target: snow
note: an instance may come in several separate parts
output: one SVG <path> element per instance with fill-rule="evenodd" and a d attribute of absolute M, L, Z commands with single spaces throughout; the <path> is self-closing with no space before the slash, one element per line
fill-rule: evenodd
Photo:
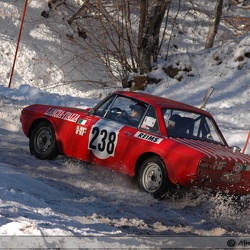
<path fill-rule="evenodd" d="M 46 1 L 31 1 L 27 10 L 27 14 L 12 85 L 8 89 L 8 83 L 13 60 L 23 5 L 22 1 L 4 0 L 0 2 L 0 42 L 0 191 L 0 236 L 5 236 L 8 243 L 8 236 L 39 236 L 26 238 L 15 238 L 8 246 L 20 247 L 18 241 L 27 248 L 41 245 L 45 247 L 57 246 L 78 248 L 83 244 L 87 248 L 167 247 L 196 247 L 213 246 L 212 239 L 203 237 L 221 236 L 222 242 L 214 241 L 222 247 L 233 237 L 245 237 L 250 236 L 249 209 L 240 210 L 235 206 L 233 201 L 218 194 L 213 196 L 201 190 L 183 192 L 182 198 L 157 200 L 147 194 L 139 192 L 136 184 L 128 177 L 104 168 L 61 156 L 52 161 L 41 161 L 30 155 L 27 138 L 23 134 L 19 119 L 22 108 L 31 104 L 38 103 L 84 108 L 93 106 L 115 89 L 121 89 L 119 83 L 105 88 L 87 83 L 62 85 L 55 84 L 61 80 L 65 72 L 57 62 L 60 57 L 64 62 L 71 53 L 63 50 L 63 44 L 49 22 L 39 15 L 46 7 Z M 159 61 L 152 73 L 152 77 L 159 77 L 163 79 L 158 85 L 149 85 L 144 92 L 173 99 L 198 106 L 209 88 L 213 86 L 214 90 L 205 108 L 213 114 L 230 146 L 237 145 L 243 148 L 250 128 L 250 66 L 248 54 L 250 50 L 250 35 L 245 35 L 216 45 L 212 50 L 170 54 L 168 61 Z M 189 75 L 183 71 L 179 72 L 184 78 L 180 81 L 167 77 L 162 70 L 170 64 L 181 67 L 190 66 L 192 70 Z M 196 33 L 189 29 L 189 39 L 194 40 L 197 34 L 204 35 L 204 26 L 196 26 Z M 95 69 L 89 70 L 93 77 L 98 77 Z M 244 153 L 250 154 L 250 145 Z M 224 35 L 218 33 L 218 39 Z M 197 43 L 193 48 L 197 50 Z"/>

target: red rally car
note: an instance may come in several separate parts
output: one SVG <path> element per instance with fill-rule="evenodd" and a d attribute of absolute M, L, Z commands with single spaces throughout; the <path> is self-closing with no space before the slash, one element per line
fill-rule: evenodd
<path fill-rule="evenodd" d="M 116 91 L 93 108 L 81 109 L 37 104 L 26 107 L 21 112 L 21 122 L 24 133 L 29 139 L 29 146 L 31 154 L 40 159 L 53 159 L 59 154 L 111 168 L 116 171 L 137 177 L 139 188 L 151 194 L 155 197 L 160 197 L 174 186 L 184 186 L 188 187 L 197 186 L 234 194 L 250 194 L 250 156 L 231 149 L 222 134 L 211 114 L 201 109 L 175 101 L 147 94 L 123 91 Z"/>

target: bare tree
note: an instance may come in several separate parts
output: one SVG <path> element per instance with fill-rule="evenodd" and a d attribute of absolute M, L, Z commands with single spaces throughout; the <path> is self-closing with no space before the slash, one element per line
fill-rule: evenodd
<path fill-rule="evenodd" d="M 76 5 L 73 0 L 66 0 L 56 3 L 60 0 L 49 0 L 50 8 L 54 8 L 63 14 L 64 18 L 74 31 L 66 35 L 74 44 L 74 46 L 80 46 L 79 55 L 84 56 L 83 60 L 90 61 L 86 56 L 91 55 L 91 60 L 95 58 L 105 66 L 107 70 L 115 81 L 128 80 L 131 74 L 148 74 L 151 70 L 152 62 L 157 62 L 160 43 L 160 30 L 165 13 L 170 4 L 171 0 L 116 0 L 112 1 L 106 0 L 83 0 L 80 5 Z M 47 17 L 50 15 L 47 11 L 43 17 Z M 78 33 L 78 37 L 74 36 Z"/>
<path fill-rule="evenodd" d="M 206 50 L 208 48 L 212 48 L 213 46 L 214 40 L 217 33 L 221 18 L 222 14 L 223 2 L 223 0 L 216 0 L 216 5 L 214 10 L 214 14 L 211 21 L 209 28 L 209 30 L 205 46 Z"/>

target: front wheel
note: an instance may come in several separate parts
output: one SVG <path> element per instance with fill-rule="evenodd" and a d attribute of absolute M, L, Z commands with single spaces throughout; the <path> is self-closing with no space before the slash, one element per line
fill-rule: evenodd
<path fill-rule="evenodd" d="M 166 167 L 160 158 L 156 156 L 153 156 L 144 161 L 140 169 L 139 168 L 138 179 L 138 183 L 140 190 L 147 192 L 153 195 L 153 197 L 158 198 L 162 197 L 167 191 L 170 183 L 168 179 Z"/>
<path fill-rule="evenodd" d="M 35 155 L 35 157 L 42 160 L 47 159 L 54 159 L 57 155 L 58 153 L 56 143 L 56 138 L 54 130 L 52 124 L 46 121 L 41 121 L 33 128 L 31 134 L 29 142 L 30 151 L 32 155 Z"/>

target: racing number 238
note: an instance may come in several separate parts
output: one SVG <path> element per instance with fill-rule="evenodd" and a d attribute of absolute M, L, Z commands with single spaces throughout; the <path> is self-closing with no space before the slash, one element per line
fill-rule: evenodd
<path fill-rule="evenodd" d="M 93 150 L 97 150 L 101 152 L 105 152 L 110 155 L 112 155 L 114 152 L 116 140 L 116 133 L 114 132 L 110 132 L 105 129 L 101 129 L 100 131 L 99 127 L 95 127 L 92 129 L 92 133 L 91 138 L 89 145 L 89 148 Z"/>

